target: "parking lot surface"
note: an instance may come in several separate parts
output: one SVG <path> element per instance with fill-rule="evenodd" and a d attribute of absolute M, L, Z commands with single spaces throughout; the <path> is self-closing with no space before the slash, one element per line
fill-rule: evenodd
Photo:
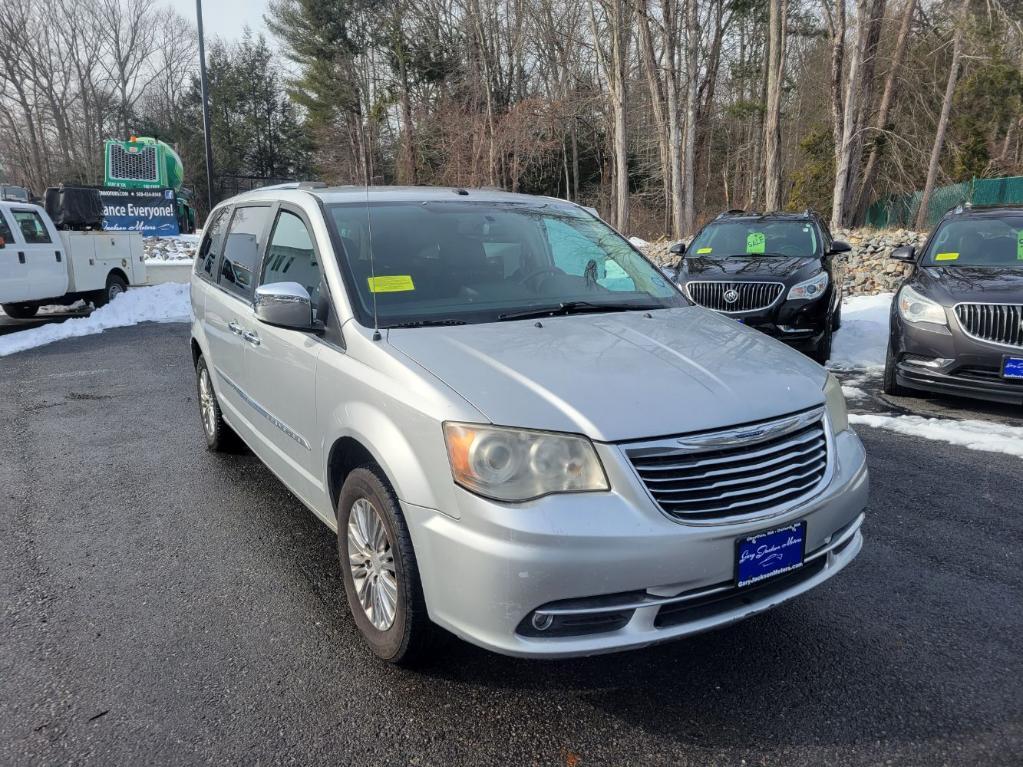
<path fill-rule="evenodd" d="M 198 420 L 185 324 L 122 328 L 2 358 L 0 418 L 0 764 L 222 764 L 621 765 L 1020 764 L 1023 742 L 1023 515 L 1020 510 L 1022 460 L 861 427 L 873 480 L 864 552 L 847 570 L 819 589 L 748 622 L 698 637 L 628 654 L 560 662 L 508 660 L 450 638 L 435 663 L 415 673 L 377 663 L 363 646 L 344 605 L 333 536 L 250 454 L 221 456 L 206 453 Z M 964 405 L 937 403 L 947 414 Z"/>

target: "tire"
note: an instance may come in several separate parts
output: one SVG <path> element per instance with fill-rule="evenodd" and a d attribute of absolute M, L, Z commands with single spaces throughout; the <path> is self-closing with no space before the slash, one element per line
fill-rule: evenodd
<path fill-rule="evenodd" d="M 893 396 L 909 396 L 910 392 L 907 388 L 897 383 L 896 372 L 897 368 L 890 341 L 886 353 L 886 358 L 882 385 L 882 389 L 885 394 Z"/>
<path fill-rule="evenodd" d="M 434 628 L 428 617 L 412 541 L 395 493 L 377 466 L 370 464 L 353 470 L 344 482 L 338 503 L 338 550 L 347 601 L 356 626 L 371 649 L 380 659 L 396 665 L 410 666 L 425 659 L 433 642 Z M 386 601 L 392 602 L 393 611 L 389 614 Z M 356 585 L 356 572 L 362 575 Z"/>
<path fill-rule="evenodd" d="M 212 452 L 236 452 L 238 445 L 238 437 L 228 424 L 223 419 L 222 413 L 213 387 L 211 375 L 204 357 L 200 356 L 197 361 L 196 368 L 197 401 L 199 406 L 200 419 L 208 450 Z"/>
<path fill-rule="evenodd" d="M 19 319 L 28 319 L 34 317 L 37 313 L 39 309 L 39 305 L 22 303 L 20 304 L 10 303 L 8 304 L 3 304 L 2 308 L 5 314 L 12 318 Z"/>
<path fill-rule="evenodd" d="M 118 295 L 128 290 L 128 284 L 124 278 L 117 274 L 111 273 L 106 280 L 106 287 L 102 290 L 95 292 L 92 297 L 92 303 L 97 308 L 106 305 Z"/>
<path fill-rule="evenodd" d="M 841 328 L 842 318 L 842 305 L 840 301 L 832 316 L 832 330 L 837 331 Z"/>
<path fill-rule="evenodd" d="M 833 330 L 831 323 L 827 323 L 826 327 L 821 339 L 809 356 L 820 364 L 825 365 L 830 358 L 832 350 Z"/>

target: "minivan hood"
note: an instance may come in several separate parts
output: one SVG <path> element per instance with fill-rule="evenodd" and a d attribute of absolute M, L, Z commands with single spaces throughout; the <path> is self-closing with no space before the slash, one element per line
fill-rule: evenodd
<path fill-rule="evenodd" d="M 388 330 L 387 342 L 454 389 L 495 424 L 584 434 L 595 440 L 613 442 L 705 430 L 770 418 L 823 403 L 824 370 L 809 359 L 767 336 L 698 306 L 654 311 L 577 315 L 534 320 L 441 327 Z"/>

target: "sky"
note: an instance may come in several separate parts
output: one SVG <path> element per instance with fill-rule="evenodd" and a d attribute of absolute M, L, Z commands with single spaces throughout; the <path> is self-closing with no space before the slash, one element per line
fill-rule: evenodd
<path fill-rule="evenodd" d="M 273 38 L 266 29 L 262 16 L 267 10 L 267 0 L 204 0 L 203 5 L 204 30 L 207 41 L 217 36 L 226 41 L 234 41 L 241 38 L 244 27 L 248 26 L 254 33 L 263 32 L 269 42 L 274 43 Z M 196 16 L 196 0 L 165 0 L 168 5 L 194 23 Z"/>

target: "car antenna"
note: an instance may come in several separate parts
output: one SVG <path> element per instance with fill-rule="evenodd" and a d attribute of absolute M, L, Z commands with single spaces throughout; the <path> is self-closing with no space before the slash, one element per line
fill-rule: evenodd
<path fill-rule="evenodd" d="M 367 231 L 369 244 L 371 273 L 370 286 L 373 303 L 373 324 L 374 328 L 372 336 L 372 341 L 380 341 L 382 337 L 379 328 L 377 301 L 374 249 L 373 244 L 372 225 L 370 208 L 369 179 L 367 175 L 365 190 L 367 222 Z"/>

